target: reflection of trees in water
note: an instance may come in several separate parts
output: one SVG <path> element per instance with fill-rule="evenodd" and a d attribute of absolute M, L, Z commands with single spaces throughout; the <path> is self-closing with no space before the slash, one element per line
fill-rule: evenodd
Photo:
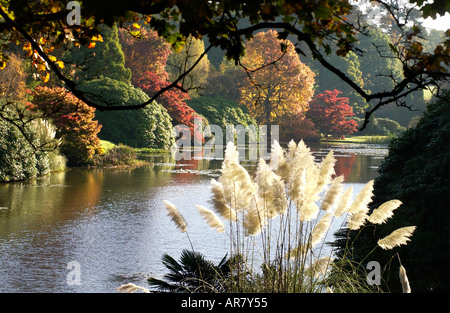
<path fill-rule="evenodd" d="M 383 158 L 376 158 L 369 156 L 365 155 L 351 154 L 346 155 L 335 156 L 337 160 L 335 168 L 337 175 L 344 175 L 345 182 L 350 183 L 365 183 L 370 180 L 374 179 L 378 174 L 377 169 L 381 162 Z"/>
<path fill-rule="evenodd" d="M 335 156 L 336 160 L 335 168 L 336 174 L 337 176 L 344 175 L 344 180 L 347 182 L 350 178 L 354 169 L 354 165 L 356 162 L 356 157 L 355 153 L 347 156 Z"/>
<path fill-rule="evenodd" d="M 95 172 L 91 170 L 80 171 L 73 169 L 69 172 L 56 172 L 41 179 L 37 180 L 31 180 L 23 182 L 6 184 L 0 186 L 0 199 L 7 201 L 0 206 L 8 207 L 8 214 L 12 214 L 8 221 L 8 232 L 15 232 L 25 228 L 28 229 L 42 225 L 55 224 L 61 221 L 70 220 L 77 211 L 81 209 L 86 209 L 93 210 L 98 205 L 103 183 L 103 175 L 99 172 Z"/>
<path fill-rule="evenodd" d="M 156 173 L 165 173 L 171 175 L 171 180 L 176 183 L 181 183 L 194 182 L 204 179 L 200 176 L 218 176 L 221 166 L 222 160 L 215 160 L 205 155 L 203 150 L 200 149 L 196 151 L 190 151 L 180 160 L 176 160 L 175 153 L 155 156 L 151 157 L 151 161 L 154 165 L 153 168 Z"/>

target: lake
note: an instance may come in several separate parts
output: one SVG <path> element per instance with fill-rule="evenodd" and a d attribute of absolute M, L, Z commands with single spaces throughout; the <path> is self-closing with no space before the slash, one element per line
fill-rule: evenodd
<path fill-rule="evenodd" d="M 212 231 L 198 213 L 195 204 L 211 208 L 208 202 L 210 198 L 210 180 L 220 174 L 221 160 L 199 159 L 175 161 L 170 154 L 150 157 L 154 166 L 122 169 L 96 169 L 74 168 L 62 173 L 54 173 L 41 179 L 10 183 L 0 183 L 0 292 L 68 292 L 72 293 L 87 292 L 116 292 L 116 288 L 122 284 L 131 282 L 148 288 L 146 278 L 150 275 L 159 276 L 166 271 L 161 262 L 161 257 L 165 252 L 177 259 L 183 249 L 191 247 L 187 237 L 179 232 L 167 216 L 162 200 L 168 200 L 176 205 L 187 221 L 189 235 L 195 249 L 214 261 L 219 261 L 228 250 L 229 244 L 226 235 Z M 332 149 L 337 159 L 336 174 L 345 176 L 345 184 L 354 186 L 354 195 L 368 181 L 376 177 L 378 168 L 387 152 L 387 147 L 378 145 L 329 145 L 312 147 L 318 161 Z M 79 271 L 77 285 L 70 279 L 75 269 Z M 255 168 L 255 162 L 243 162 L 250 169 Z"/>

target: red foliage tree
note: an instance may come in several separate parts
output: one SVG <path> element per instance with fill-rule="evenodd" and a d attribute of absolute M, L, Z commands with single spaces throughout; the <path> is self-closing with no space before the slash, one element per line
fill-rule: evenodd
<path fill-rule="evenodd" d="M 163 38 L 159 37 L 157 32 L 143 27 L 140 31 L 142 38 L 136 38 L 127 33 L 124 29 L 119 29 L 118 32 L 119 39 L 125 58 L 125 67 L 131 69 L 134 78 L 142 77 L 147 72 L 151 72 L 157 74 L 164 80 L 168 80 L 169 76 L 165 68 L 166 68 L 167 59 L 172 52 L 170 46 Z"/>
<path fill-rule="evenodd" d="M 353 110 L 349 104 L 349 99 L 345 97 L 337 97 L 341 92 L 337 90 L 332 91 L 326 90 L 323 93 L 316 95 L 310 103 L 310 107 L 307 113 L 307 117 L 312 120 L 314 124 L 320 131 L 320 132 L 326 136 L 330 135 L 334 137 L 344 138 L 347 135 L 354 133 L 357 129 L 357 122 L 347 118 L 354 116 Z"/>
<path fill-rule="evenodd" d="M 281 119 L 274 121 L 279 124 L 280 130 L 280 141 L 285 142 L 289 142 L 291 139 L 297 142 L 301 140 L 310 141 L 315 141 L 320 139 L 320 135 L 314 125 L 312 121 L 305 117 L 305 114 L 302 112 L 294 114 L 285 114 Z"/>
<path fill-rule="evenodd" d="M 170 46 L 165 40 L 158 36 L 156 31 L 142 28 L 141 32 L 142 38 L 138 39 L 131 36 L 122 31 L 119 32 L 119 37 L 125 57 L 125 66 L 131 69 L 132 73 L 132 84 L 140 88 L 150 96 L 169 85 L 169 75 L 165 69 L 169 55 L 172 53 Z M 191 131 L 191 138 L 202 133 L 198 131 L 194 133 L 194 119 L 198 114 L 184 102 L 190 98 L 189 95 L 177 89 L 172 89 L 165 92 L 156 101 L 166 108 L 173 120 L 173 124 L 182 124 L 188 126 Z M 196 139 L 203 140 L 203 138 L 197 137 Z"/>
<path fill-rule="evenodd" d="M 38 87 L 34 90 L 32 103 L 29 104 L 29 109 L 33 111 L 39 111 L 44 118 L 51 119 L 56 127 L 56 137 L 64 138 L 59 150 L 68 158 L 68 164 L 74 166 L 90 163 L 94 154 L 101 152 L 101 146 L 100 141 L 97 135 L 101 128 L 97 121 L 93 120 L 95 116 L 95 109 L 90 107 L 63 88 L 57 87 L 53 88 L 43 87 Z"/>
<path fill-rule="evenodd" d="M 188 126 L 191 131 L 191 138 L 195 138 L 203 141 L 203 138 L 199 137 L 202 133 L 198 130 L 194 131 L 194 117 L 201 117 L 183 101 L 190 99 L 189 95 L 177 89 L 173 89 L 165 92 L 158 99 L 158 103 L 165 107 L 173 120 L 173 124 L 182 124 Z M 169 83 L 153 72 L 144 72 L 139 78 L 135 79 L 135 85 L 142 89 L 146 94 L 152 95 L 168 85 Z"/>

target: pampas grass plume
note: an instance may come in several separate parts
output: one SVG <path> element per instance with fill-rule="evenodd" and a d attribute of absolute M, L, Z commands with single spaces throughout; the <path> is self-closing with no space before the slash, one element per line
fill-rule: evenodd
<path fill-rule="evenodd" d="M 364 224 L 368 217 L 369 217 L 367 213 L 369 209 L 368 210 L 368 205 L 371 201 L 373 194 L 373 185 L 374 181 L 372 180 L 365 185 L 357 195 L 355 199 L 349 209 L 350 217 L 348 223 L 348 228 L 352 230 L 356 230 L 360 228 Z"/>
<path fill-rule="evenodd" d="M 405 268 L 401 265 L 400 266 L 399 275 L 402 286 L 402 289 L 403 293 L 411 293 L 411 290 Z"/>
<path fill-rule="evenodd" d="M 351 230 L 357 230 L 362 226 L 363 226 L 368 217 L 368 216 L 365 210 L 361 210 L 359 211 L 351 214 L 349 219 L 348 222 L 348 228 Z"/>
<path fill-rule="evenodd" d="M 399 207 L 402 203 L 400 200 L 391 200 L 384 203 L 374 210 L 370 216 L 369 215 L 368 221 L 374 224 L 381 224 L 385 222 L 388 218 L 392 217 L 393 213 L 393 211 Z"/>
<path fill-rule="evenodd" d="M 311 234 L 311 248 L 312 248 L 319 243 L 329 228 L 331 223 L 332 215 L 331 213 L 327 212 L 319 221 L 315 227 L 314 228 Z"/>
<path fill-rule="evenodd" d="M 260 233 L 267 222 L 267 216 L 265 213 L 263 208 L 259 208 L 264 206 L 260 204 L 262 200 L 257 197 L 250 207 L 246 210 L 245 219 L 244 217 L 243 227 L 245 231 L 246 236 L 252 235 L 256 235 Z"/>
<path fill-rule="evenodd" d="M 316 203 L 309 201 L 305 201 L 298 207 L 299 217 L 300 221 L 310 221 L 316 218 L 320 210 Z"/>
<path fill-rule="evenodd" d="M 324 258 L 316 259 L 305 271 L 306 273 L 314 277 L 318 277 L 320 275 L 325 275 L 329 268 L 332 261 L 333 260 L 329 257 L 322 257 Z"/>
<path fill-rule="evenodd" d="M 326 195 L 322 203 L 321 209 L 325 211 L 330 211 L 333 206 L 334 206 L 337 199 L 337 197 L 341 192 L 343 187 L 342 184 L 344 177 L 343 175 L 336 177 L 333 181 L 329 189 L 328 190 Z"/>
<path fill-rule="evenodd" d="M 368 210 L 367 206 L 371 201 L 371 199 L 373 195 L 373 187 L 374 181 L 372 180 L 367 183 L 366 184 L 357 195 L 350 208 L 349 207 L 349 212 L 352 213 L 356 213 L 361 210 Z"/>
<path fill-rule="evenodd" d="M 270 163 L 271 169 L 275 171 L 279 171 L 277 170 L 286 166 L 286 160 L 284 155 L 284 151 L 277 140 L 274 140 L 274 144 L 272 146 Z"/>
<path fill-rule="evenodd" d="M 353 193 L 353 186 L 350 186 L 344 193 L 341 197 L 337 206 L 334 212 L 334 217 L 338 217 L 347 212 L 350 207 L 352 201 Z"/>
<path fill-rule="evenodd" d="M 406 227 L 400 228 L 394 231 L 389 235 L 379 240 L 377 244 L 383 249 L 388 250 L 389 250 L 397 246 L 403 245 L 410 241 L 409 237 L 411 237 L 413 233 L 416 228 L 416 226 L 410 226 Z"/>
<path fill-rule="evenodd" d="M 195 205 L 197 208 L 200 214 L 206 221 L 208 225 L 212 228 L 216 230 L 220 233 L 225 231 L 225 227 L 221 220 L 219 219 L 215 213 L 208 209 L 204 207 L 199 205 Z"/>
<path fill-rule="evenodd" d="M 168 212 L 168 215 L 171 219 L 176 225 L 179 230 L 183 233 L 186 232 L 187 226 L 187 225 L 183 217 L 180 213 L 176 206 L 170 202 L 164 199 L 164 203 L 166 208 Z"/>
<path fill-rule="evenodd" d="M 335 175 L 335 171 L 334 167 L 336 162 L 333 151 L 331 150 L 322 162 L 320 168 L 320 173 L 318 179 L 318 183 L 317 187 L 320 191 L 322 187 L 323 187 L 331 182 L 331 178 L 334 173 Z"/>
<path fill-rule="evenodd" d="M 125 293 L 133 293 L 139 290 L 142 290 L 143 293 L 150 293 L 150 291 L 144 287 L 138 286 L 132 283 L 128 283 L 120 286 L 116 289 L 118 292 Z"/>
<path fill-rule="evenodd" d="M 237 214 L 235 210 L 228 205 L 225 199 L 224 190 L 223 185 L 219 182 L 213 179 L 211 181 L 212 189 L 211 187 L 212 194 L 211 203 L 213 204 L 214 208 L 219 215 L 223 218 L 227 220 L 233 221 L 237 221 Z"/>

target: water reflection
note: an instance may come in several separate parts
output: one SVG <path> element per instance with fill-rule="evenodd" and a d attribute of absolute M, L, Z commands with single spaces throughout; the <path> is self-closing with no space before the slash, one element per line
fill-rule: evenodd
<path fill-rule="evenodd" d="M 195 158 L 188 160 L 175 161 L 171 155 L 152 156 L 153 166 L 123 169 L 73 169 L 64 173 L 55 173 L 45 178 L 32 181 L 0 184 L 0 266 L 0 292 L 114 292 L 118 285 L 128 282 L 146 285 L 146 274 L 157 275 L 165 271 L 159 259 L 164 252 L 178 257 L 182 249 L 190 246 L 185 235 L 179 233 L 167 217 L 161 201 L 168 199 L 179 207 L 188 222 L 189 234 L 196 248 L 207 253 L 208 258 L 218 261 L 228 251 L 228 243 L 225 236 L 211 231 L 201 218 L 193 205 L 197 204 L 209 207 L 209 181 L 219 174 L 222 160 Z M 323 158 L 330 149 L 336 149 L 336 175 L 344 174 L 346 183 L 355 187 L 355 194 L 364 183 L 376 176 L 376 169 L 381 162 L 380 151 L 372 155 L 334 147 L 320 146 L 313 149 L 317 160 Z M 65 278 L 70 272 L 65 268 L 70 261 L 77 261 L 81 267 L 81 285 L 68 286 Z M 255 169 L 255 162 L 242 162 L 250 171 Z"/>

